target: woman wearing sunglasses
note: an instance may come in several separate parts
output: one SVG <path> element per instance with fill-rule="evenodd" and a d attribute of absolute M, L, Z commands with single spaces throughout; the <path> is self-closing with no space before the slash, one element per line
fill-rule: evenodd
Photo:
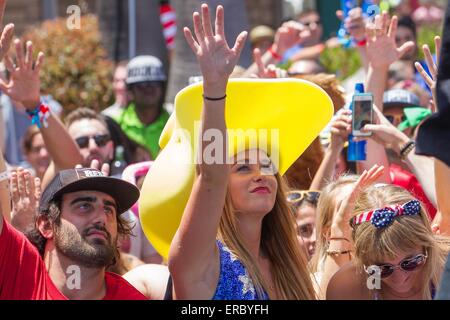
<path fill-rule="evenodd" d="M 301 246 L 305 251 L 310 260 L 314 253 L 316 241 L 316 215 L 317 203 L 320 195 L 320 191 L 308 190 L 293 190 L 287 193 L 287 201 L 293 206 L 296 223 L 295 227 L 297 231 L 297 238 Z"/>
<path fill-rule="evenodd" d="M 351 232 L 354 245 L 354 259 L 335 274 L 328 284 L 327 299 L 382 299 L 386 300 L 409 299 L 432 299 L 438 287 L 443 269 L 450 246 L 449 239 L 433 234 L 426 212 L 422 204 L 406 190 L 400 187 L 392 185 L 377 185 L 364 190 L 357 199 L 353 215 L 345 233 Z"/>

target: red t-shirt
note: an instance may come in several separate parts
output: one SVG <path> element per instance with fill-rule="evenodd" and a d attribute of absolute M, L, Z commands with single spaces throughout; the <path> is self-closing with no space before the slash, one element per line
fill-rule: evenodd
<path fill-rule="evenodd" d="M 403 169 L 399 166 L 395 164 L 390 164 L 390 171 L 392 179 L 392 184 L 398 185 L 406 189 L 412 193 L 416 198 L 424 204 L 427 210 L 429 216 L 432 220 L 436 214 L 437 210 L 429 200 L 426 195 L 424 191 L 416 177 L 411 173 Z"/>
<path fill-rule="evenodd" d="M 0 300 L 68 300 L 55 286 L 48 273 L 44 262 L 40 256 L 36 247 L 20 232 L 19 232 L 3 219 L 3 228 L 0 238 Z M 106 294 L 102 300 L 147 300 L 147 298 L 143 295 L 123 278 L 117 274 L 105 272 Z"/>

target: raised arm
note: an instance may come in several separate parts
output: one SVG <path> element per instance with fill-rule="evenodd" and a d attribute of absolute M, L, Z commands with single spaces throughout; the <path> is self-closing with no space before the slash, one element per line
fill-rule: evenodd
<path fill-rule="evenodd" d="M 337 161 L 347 139 L 351 131 L 351 110 L 341 110 L 331 125 L 331 136 L 330 143 L 325 152 L 324 157 L 314 177 L 310 187 L 311 190 L 321 190 L 327 183 L 331 181 L 334 175 L 335 167 Z"/>
<path fill-rule="evenodd" d="M 360 55 L 363 66 L 366 74 L 368 70 L 368 62 L 366 48 L 365 44 L 366 42 L 365 26 L 366 24 L 363 17 L 362 10 L 359 6 L 350 10 L 347 17 L 344 20 L 343 12 L 340 10 L 336 11 L 336 14 L 339 19 L 344 22 L 344 26 L 347 31 L 355 44 L 358 51 Z"/>
<path fill-rule="evenodd" d="M 0 180 L 0 233 L 1 235 L 3 224 L 3 216 L 8 222 L 10 219 L 11 206 L 10 204 L 9 181 L 6 175 L 5 178 L 6 171 L 6 167 L 2 151 L 0 153 L 0 174 L 3 174 Z M 8 24 L 2 31 L 0 37 L 0 61 L 2 61 L 5 54 L 8 52 L 14 32 L 14 24 Z M 6 5 L 6 0 L 0 0 L 0 27 L 2 26 L 3 16 Z"/>
<path fill-rule="evenodd" d="M 415 66 L 417 70 L 420 74 L 430 89 L 432 93 L 432 98 L 434 109 L 436 106 L 436 85 L 438 69 L 438 65 L 441 45 L 441 39 L 439 36 L 435 36 L 434 39 L 435 45 L 436 63 L 434 62 L 428 45 L 423 45 L 422 49 L 425 57 L 425 61 L 427 66 L 431 74 L 431 78 L 419 62 L 415 62 Z"/>
<path fill-rule="evenodd" d="M 329 241 L 329 245 L 326 258 L 324 264 L 324 269 L 320 284 L 320 292 L 321 298 L 325 298 L 329 281 L 338 270 L 345 264 L 351 260 L 352 253 L 354 248 L 351 235 L 351 227 L 349 223 L 352 216 L 355 204 L 362 189 L 373 183 L 383 174 L 384 168 L 376 165 L 366 171 L 363 172 L 347 196 L 341 202 L 336 205 L 336 211 L 333 216 Z"/>
<path fill-rule="evenodd" d="M 219 259 L 218 250 L 215 242 L 221 216 L 224 208 L 229 170 L 226 159 L 228 154 L 226 143 L 221 149 L 223 156 L 220 163 L 207 164 L 206 161 L 201 161 L 193 187 L 179 227 L 171 245 L 169 256 L 169 268 L 173 278 L 174 289 L 176 298 L 181 299 L 210 299 L 213 295 L 217 284 L 219 273 Z M 202 130 L 200 137 L 208 130 L 219 131 L 226 142 L 225 105 L 225 97 L 228 79 L 238 59 L 246 38 L 246 32 L 242 32 L 237 38 L 234 47 L 230 49 L 225 39 L 224 30 L 224 11 L 222 6 L 218 6 L 216 11 L 215 34 L 212 29 L 208 6 L 203 3 L 201 18 L 199 13 L 194 12 L 193 17 L 196 41 L 188 27 L 184 28 L 185 37 L 196 56 L 204 79 L 203 85 L 204 103 L 202 115 Z M 208 143 L 202 140 L 200 144 L 200 151 L 202 155 Z"/>
<path fill-rule="evenodd" d="M 0 204 L 1 202 L 0 209 L 0 233 L 1 235 L 3 224 L 3 216 L 8 223 L 10 220 L 11 204 L 11 200 L 9 188 L 9 181 L 7 173 L 6 165 L 2 154 L 0 151 Z"/>
<path fill-rule="evenodd" d="M 384 11 L 381 16 L 376 16 L 374 24 L 369 24 L 366 29 L 366 36 L 367 42 L 366 47 L 369 64 L 366 87 L 366 92 L 372 92 L 374 99 L 374 103 L 382 112 L 383 108 L 383 95 L 387 79 L 388 68 L 390 64 L 401 58 L 401 56 L 413 47 L 414 43 L 410 41 L 397 48 L 395 40 L 398 19 L 394 15 L 389 24 L 389 15 Z M 384 174 L 380 179 L 380 182 L 390 183 L 391 181 L 388 168 L 389 164 L 386 152 L 383 146 L 372 139 L 368 139 L 367 144 L 367 161 L 358 162 L 357 167 L 358 173 L 367 170 L 376 164 L 381 165 L 386 167 Z"/>
<path fill-rule="evenodd" d="M 400 158 L 400 150 L 410 141 L 409 137 L 394 126 L 388 121 L 377 107 L 374 107 L 374 111 L 378 124 L 371 125 L 367 125 L 361 130 L 373 132 L 371 138 L 387 149 L 392 149 Z M 427 197 L 436 208 L 437 205 L 436 198 L 433 159 L 428 157 L 416 155 L 413 149 L 402 159 L 417 178 L 421 185 Z"/>
<path fill-rule="evenodd" d="M 40 85 L 39 72 L 42 66 L 44 58 L 44 54 L 40 51 L 35 62 L 33 59 L 33 46 L 30 40 L 27 42 L 25 56 L 24 55 L 21 42 L 16 39 L 15 44 L 17 59 L 16 65 L 14 65 L 12 60 L 7 54 L 5 58 L 5 65 L 10 74 L 10 78 L 8 82 L 0 81 L 0 89 L 6 94 L 15 100 L 21 101 L 25 108 L 29 111 L 33 111 L 40 107 Z M 47 124 L 41 123 L 40 128 L 46 147 L 54 162 L 56 172 L 63 169 L 73 168 L 78 163 L 82 163 L 83 160 L 78 147 L 67 131 L 65 127 L 59 119 L 48 112 Z M 53 176 L 46 175 L 43 185 L 44 187 Z"/>
<path fill-rule="evenodd" d="M 282 57 L 286 51 L 297 44 L 301 43 L 307 38 L 311 36 L 309 30 L 299 23 L 295 21 L 288 21 L 278 28 L 275 37 L 274 42 L 270 50 L 264 53 L 261 58 L 262 64 L 264 67 L 270 64 L 275 64 L 279 63 Z M 249 77 L 255 74 L 261 69 L 255 61 L 244 73 L 243 77 Z"/>

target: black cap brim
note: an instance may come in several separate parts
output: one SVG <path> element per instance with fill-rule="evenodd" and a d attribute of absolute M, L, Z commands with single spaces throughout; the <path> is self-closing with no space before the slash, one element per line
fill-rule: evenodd
<path fill-rule="evenodd" d="M 64 194 L 79 191 L 97 191 L 105 193 L 111 196 L 116 201 L 117 209 L 117 214 L 121 214 L 125 212 L 133 206 L 138 201 L 140 193 L 139 189 L 135 185 L 120 179 L 109 177 L 102 177 L 97 177 L 85 178 L 71 183 L 57 191 L 53 196 L 52 200 L 57 198 Z"/>

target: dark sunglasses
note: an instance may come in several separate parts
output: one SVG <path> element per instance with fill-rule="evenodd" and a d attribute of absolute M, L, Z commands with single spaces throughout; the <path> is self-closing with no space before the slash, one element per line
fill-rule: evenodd
<path fill-rule="evenodd" d="M 110 136 L 107 134 L 100 135 L 99 133 L 99 135 L 89 136 L 82 136 L 75 139 L 75 140 L 77 144 L 80 148 L 84 148 L 88 147 L 90 139 L 93 138 L 98 147 L 102 147 L 106 145 L 110 140 Z"/>
<path fill-rule="evenodd" d="M 321 20 L 316 20 L 318 21 L 305 22 L 307 23 L 302 23 L 304 26 L 309 28 L 311 26 L 309 25 L 316 24 L 317 26 L 320 25 L 321 25 Z"/>
<path fill-rule="evenodd" d="M 132 88 L 143 89 L 151 88 L 162 87 L 162 83 L 158 81 L 148 81 L 146 82 L 142 82 L 131 85 Z"/>
<path fill-rule="evenodd" d="M 318 200 L 321 192 L 320 191 L 308 190 L 292 190 L 294 191 L 289 191 L 287 194 L 287 201 L 291 204 L 296 205 L 294 206 L 299 206 L 304 200 L 312 204 L 317 205 Z"/>
<path fill-rule="evenodd" d="M 386 119 L 392 124 L 394 124 L 397 119 L 397 122 L 402 122 L 406 120 L 406 116 L 405 115 L 397 116 L 389 115 L 385 115 Z"/>
<path fill-rule="evenodd" d="M 401 261 L 398 265 L 385 264 L 381 265 L 375 265 L 380 269 L 381 273 L 380 274 L 381 278 L 386 278 L 393 274 L 394 271 L 399 268 L 405 271 L 410 272 L 425 264 L 427 257 L 427 251 L 425 254 L 421 253 L 411 258 L 405 259 Z M 369 275 L 374 275 L 374 270 L 368 271 L 367 267 L 364 267 L 366 271 Z"/>

